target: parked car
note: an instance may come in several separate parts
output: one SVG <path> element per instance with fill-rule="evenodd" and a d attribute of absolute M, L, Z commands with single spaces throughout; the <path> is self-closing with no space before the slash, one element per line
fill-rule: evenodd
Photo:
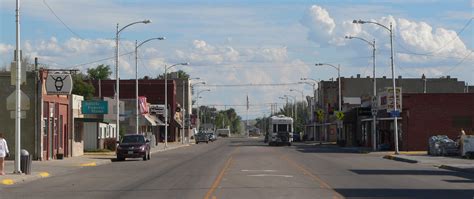
<path fill-rule="evenodd" d="M 209 132 L 205 133 L 209 136 L 209 141 L 213 142 L 213 141 L 217 140 L 217 137 L 214 132 Z"/>
<path fill-rule="evenodd" d="M 144 135 L 138 135 L 132 134 L 134 135 L 126 135 L 122 137 L 121 141 L 118 146 L 116 152 L 117 159 L 118 161 L 122 161 L 126 159 L 127 158 L 143 158 L 144 161 L 149 160 L 151 156 L 150 151 L 150 146 L 149 142 L 151 142 L 147 139 L 146 139 Z"/>
<path fill-rule="evenodd" d="M 296 142 L 301 142 L 301 138 L 300 133 L 293 133 L 293 141 Z"/>
<path fill-rule="evenodd" d="M 201 132 L 195 135 L 195 140 L 196 144 L 199 144 L 200 142 L 204 142 L 208 143 L 209 142 L 209 138 L 208 134 L 204 133 L 205 132 Z"/>

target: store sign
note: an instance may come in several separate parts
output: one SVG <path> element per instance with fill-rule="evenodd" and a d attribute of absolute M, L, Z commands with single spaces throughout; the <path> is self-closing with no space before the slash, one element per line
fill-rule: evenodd
<path fill-rule="evenodd" d="M 393 88 L 389 87 L 387 87 L 384 92 L 381 92 L 380 95 L 379 99 L 378 108 L 381 110 L 385 110 L 389 113 L 393 111 L 395 106 L 393 95 Z M 396 87 L 397 106 L 397 111 L 398 109 L 401 113 L 402 107 L 402 91 L 401 87 Z"/>
<path fill-rule="evenodd" d="M 149 105 L 149 113 L 151 114 L 160 115 L 164 115 L 165 110 L 165 106 L 164 105 L 156 104 L 153 104 Z"/>
<path fill-rule="evenodd" d="M 70 74 L 50 74 L 47 76 L 46 83 L 46 91 L 48 95 L 70 95 L 73 87 L 73 83 L 72 78 Z"/>
<path fill-rule="evenodd" d="M 106 101 L 102 101 L 94 100 L 92 101 L 82 101 L 82 109 L 81 107 L 82 114 L 108 114 L 108 102 Z"/>

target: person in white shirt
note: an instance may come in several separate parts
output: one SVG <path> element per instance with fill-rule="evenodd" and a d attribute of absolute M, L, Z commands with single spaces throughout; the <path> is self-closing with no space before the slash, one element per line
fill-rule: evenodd
<path fill-rule="evenodd" d="M 0 133 L 0 175 L 5 175 L 4 168 L 4 159 L 9 156 L 9 152 L 7 143 L 5 138 L 4 137 L 3 133 Z"/>

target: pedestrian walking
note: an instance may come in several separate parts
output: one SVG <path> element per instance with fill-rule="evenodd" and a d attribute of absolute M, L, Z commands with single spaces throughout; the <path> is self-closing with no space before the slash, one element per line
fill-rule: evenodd
<path fill-rule="evenodd" d="M 7 143 L 5 138 L 4 137 L 3 133 L 0 133 L 0 175 L 5 175 L 4 168 L 4 161 L 6 157 L 9 157 L 9 152 Z"/>

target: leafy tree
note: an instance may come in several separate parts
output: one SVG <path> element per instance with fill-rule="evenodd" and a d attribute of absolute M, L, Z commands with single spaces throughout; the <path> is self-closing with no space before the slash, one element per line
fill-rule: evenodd
<path fill-rule="evenodd" d="M 86 79 L 88 79 L 87 75 L 85 75 L 82 73 L 78 73 L 74 75 L 72 75 L 73 83 L 73 88 L 72 93 L 77 95 L 81 95 L 84 96 L 85 99 L 91 99 L 94 95 L 95 89 L 91 83 Z"/>
<path fill-rule="evenodd" d="M 182 70 L 179 70 L 175 72 L 173 72 L 178 74 L 177 75 L 178 79 L 189 79 L 190 75 L 186 73 L 186 72 Z M 161 74 L 156 78 L 159 79 L 164 79 L 164 73 L 162 74 Z M 171 79 L 173 75 L 173 73 L 172 73 L 168 73 L 167 76 L 168 79 Z"/>
<path fill-rule="evenodd" d="M 112 72 L 109 65 L 106 65 L 103 64 L 99 65 L 95 68 L 91 68 L 87 69 L 88 78 L 92 80 L 106 80 L 110 79 L 110 74 L 111 76 Z"/>

